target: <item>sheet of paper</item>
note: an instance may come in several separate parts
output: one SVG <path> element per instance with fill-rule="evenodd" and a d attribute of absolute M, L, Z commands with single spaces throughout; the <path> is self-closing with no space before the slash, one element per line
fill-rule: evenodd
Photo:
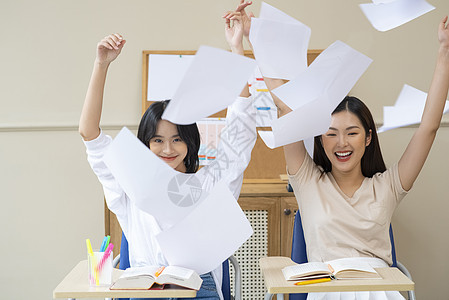
<path fill-rule="evenodd" d="M 328 101 L 324 95 L 323 96 L 308 103 L 276 120 L 272 124 L 272 131 L 259 131 L 259 134 L 264 142 L 271 149 L 314 137 L 327 131 L 331 121 L 331 109 Z"/>
<path fill-rule="evenodd" d="M 206 46 L 201 46 L 197 52 L 190 66 L 177 89 L 171 101 L 164 112 L 162 118 L 177 124 L 190 124 L 209 116 L 225 108 L 235 100 L 240 94 L 250 76 L 254 71 L 256 64 L 254 60 L 244 56 L 231 53 L 227 51 Z M 232 77 L 230 73 L 232 69 Z"/>
<path fill-rule="evenodd" d="M 336 41 L 323 51 L 305 71 L 293 80 L 271 91 L 276 95 L 287 105 L 291 108 L 295 109 L 319 97 L 325 92 L 328 96 L 328 100 L 334 108 L 338 105 L 349 92 L 366 70 L 373 60 L 340 41 Z"/>
<path fill-rule="evenodd" d="M 161 228 L 167 228 L 175 224 L 196 208 L 206 195 L 202 188 L 202 182 L 193 174 L 186 174 L 178 172 L 173 169 L 160 159 L 131 132 L 127 128 L 123 128 L 113 141 L 104 157 L 104 161 L 107 166 L 115 178 L 131 200 L 141 209 L 155 217 Z"/>
<path fill-rule="evenodd" d="M 292 79 L 306 69 L 307 65 L 307 49 L 311 33 L 311 29 L 302 23 L 279 10 L 263 2 L 259 18 L 252 18 L 249 38 L 253 47 L 253 51 L 258 65 L 262 73 L 266 77 L 288 79 Z"/>
<path fill-rule="evenodd" d="M 359 4 L 361 9 L 374 28 L 380 31 L 387 31 L 404 24 L 428 12 L 429 12 L 436 8 L 423 0 L 398 0 L 388 3 L 383 3 L 377 4 L 371 3 Z"/>
<path fill-rule="evenodd" d="M 249 38 L 252 44 L 255 58 L 262 73 L 265 77 L 286 79 L 290 80 L 307 68 L 307 49 L 311 31 L 304 25 L 299 25 L 255 18 L 252 18 L 251 30 Z"/>
<path fill-rule="evenodd" d="M 327 131 L 330 121 L 330 115 L 337 105 L 342 101 L 371 63 L 371 59 L 340 41 L 336 41 L 320 54 L 307 69 L 293 80 L 271 91 L 276 95 L 294 111 L 272 122 L 272 132 L 259 132 L 259 134 L 268 147 L 274 148 L 322 134 Z"/>
<path fill-rule="evenodd" d="M 313 158 L 314 150 L 314 137 L 312 137 L 304 140 L 304 144 L 307 152 L 308 152 L 309 156 Z"/>
<path fill-rule="evenodd" d="M 397 0 L 372 0 L 373 3 L 377 5 L 378 4 L 390 3 L 392 2 L 399 1 Z"/>
<path fill-rule="evenodd" d="M 175 92 L 191 63 L 193 61 L 194 55 L 176 55 L 154 54 L 149 54 L 148 71 L 148 88 L 147 101 L 159 101 L 173 98 Z"/>
<path fill-rule="evenodd" d="M 276 21 L 286 23 L 301 25 L 302 23 L 296 19 L 287 14 L 280 10 L 272 6 L 265 2 L 262 2 L 261 5 L 260 13 L 259 14 L 259 18 L 263 19 Z"/>
<path fill-rule="evenodd" d="M 378 129 L 378 132 L 384 132 L 391 129 L 420 123 L 425 104 L 427 97 L 427 93 L 405 84 L 402 89 L 398 98 L 396 101 L 394 106 L 385 106 L 383 110 L 384 114 L 384 125 Z M 443 112 L 446 113 L 449 111 L 449 102 L 447 101 Z"/>
<path fill-rule="evenodd" d="M 214 187 L 207 198 L 191 213 L 187 217 L 171 228 L 163 231 L 156 237 L 163 253 L 170 265 L 180 266 L 195 270 L 197 273 L 202 274 L 209 272 L 216 268 L 231 255 L 252 235 L 253 231 L 249 222 L 232 194 L 223 182 L 218 182 Z"/>

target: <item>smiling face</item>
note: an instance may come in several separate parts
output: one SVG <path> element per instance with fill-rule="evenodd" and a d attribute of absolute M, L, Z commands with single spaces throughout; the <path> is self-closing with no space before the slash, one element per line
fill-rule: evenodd
<path fill-rule="evenodd" d="M 332 165 L 332 174 L 336 176 L 336 173 L 343 174 L 356 174 L 358 173 L 363 176 L 361 168 L 361 160 L 365 152 L 365 148 L 371 143 L 371 129 L 367 137 L 365 130 L 357 115 L 345 110 L 332 115 L 331 124 L 328 131 L 322 135 L 322 144 L 325 152 Z"/>
<path fill-rule="evenodd" d="M 186 157 L 188 150 L 186 143 L 183 141 L 179 135 L 178 130 L 176 125 L 168 121 L 164 120 L 160 120 L 157 124 L 156 134 L 151 138 L 149 144 L 150 150 L 170 166 L 176 170 L 180 172 L 186 172 L 186 168 L 184 164 L 184 158 Z"/>

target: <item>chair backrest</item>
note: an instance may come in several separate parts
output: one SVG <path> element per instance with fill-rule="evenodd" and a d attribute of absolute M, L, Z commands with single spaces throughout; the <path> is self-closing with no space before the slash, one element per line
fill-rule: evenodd
<path fill-rule="evenodd" d="M 292 243 L 292 247 L 291 258 L 294 262 L 299 263 L 303 263 L 308 262 L 306 250 L 306 246 L 305 242 L 304 235 L 300 213 L 299 209 L 295 215 L 293 232 Z M 393 262 L 392 267 L 397 267 L 397 264 L 395 248 L 393 233 L 391 223 L 389 230 L 390 235 L 390 239 L 392 251 L 392 260 Z M 291 294 L 289 299 L 294 300 L 304 300 L 307 298 L 307 294 Z"/>
<path fill-rule="evenodd" d="M 224 300 L 231 300 L 230 278 L 229 269 L 229 264 L 228 260 L 227 260 L 223 262 L 223 272 L 222 291 L 224 298 Z M 122 234 L 120 252 L 120 260 L 119 269 L 123 270 L 129 267 L 130 267 L 129 256 L 128 242 L 123 232 Z"/>

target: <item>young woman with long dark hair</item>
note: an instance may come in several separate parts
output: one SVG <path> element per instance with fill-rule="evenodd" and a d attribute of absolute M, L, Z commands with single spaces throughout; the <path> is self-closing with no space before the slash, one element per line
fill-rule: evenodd
<path fill-rule="evenodd" d="M 392 264 L 392 259 L 389 229 L 392 215 L 398 204 L 412 187 L 425 162 L 435 138 L 442 116 L 449 88 L 449 29 L 447 25 L 448 18 L 446 17 L 440 22 L 438 30 L 439 47 L 435 71 L 420 124 L 398 162 L 389 168 L 386 167 L 382 157 L 374 121 L 369 110 L 363 102 L 354 97 L 346 97 L 332 113 L 330 126 L 327 132 L 315 138 L 313 160 L 308 154 L 302 141 L 283 146 L 290 181 L 299 205 L 309 261 L 327 261 L 337 259 L 351 259 L 368 261 L 373 267 L 385 267 Z M 346 293 L 310 293 L 307 299 L 403 299 L 399 292 L 350 292 Z M 292 110 L 273 94 L 280 117 L 288 113 Z M 272 90 L 284 84 L 285 80 L 273 78 L 264 78 L 268 88 Z M 245 33 L 249 33 L 251 21 L 250 16 L 241 10 Z"/>
<path fill-rule="evenodd" d="M 255 126 L 255 109 L 250 96 L 248 86 L 246 86 L 237 100 L 228 108 L 225 128 L 222 132 L 217 151 L 217 161 L 198 170 L 198 152 L 200 144 L 200 136 L 196 124 L 179 125 L 160 119 L 169 101 L 154 102 L 142 117 L 138 131 L 138 138 L 156 155 L 174 169 L 183 173 L 195 173 L 205 191 L 211 190 L 217 181 L 224 180 L 236 199 L 238 199 L 243 178 L 243 173 L 250 160 L 251 152 L 256 139 Z M 129 244 L 129 257 L 131 267 L 149 265 L 168 265 L 155 237 L 161 230 L 155 218 L 139 209 L 118 184 L 102 159 L 111 142 L 112 138 L 101 131 L 99 124 L 101 115 L 106 74 L 110 63 L 116 59 L 125 45 L 125 41 L 120 34 L 112 34 L 101 40 L 97 46 L 97 54 L 79 125 L 79 131 L 86 145 L 89 163 L 102 184 L 107 204 L 110 210 L 115 213 Z M 206 274 L 200 274 L 204 282 L 195 299 L 212 300 L 222 299 L 221 286 L 221 265 L 215 270 Z M 232 13 L 226 20 L 225 36 L 233 52 L 243 55 L 241 18 L 239 13 Z M 246 148 L 240 147 L 243 140 Z"/>

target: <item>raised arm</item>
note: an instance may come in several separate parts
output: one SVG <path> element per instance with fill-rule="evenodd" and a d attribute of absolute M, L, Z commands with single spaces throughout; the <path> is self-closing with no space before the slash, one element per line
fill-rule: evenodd
<path fill-rule="evenodd" d="M 102 39 L 97 45 L 97 50 L 95 62 L 82 111 L 79 126 L 79 131 L 84 140 L 87 141 L 92 140 L 99 136 L 100 132 L 99 126 L 100 122 L 102 108 L 104 87 L 108 68 L 111 62 L 117 58 L 126 42 L 120 34 L 112 34 Z"/>
<path fill-rule="evenodd" d="M 284 146 L 284 153 L 287 166 L 289 174 L 295 174 L 299 169 L 303 163 L 306 151 L 303 141 L 294 143 Z M 278 118 L 290 112 L 291 110 L 288 106 L 283 103 L 278 97 L 274 95 L 271 91 L 287 82 L 288 81 L 281 79 L 263 77 L 278 110 Z M 236 8 L 236 12 L 239 12 L 241 16 L 243 28 L 243 34 L 248 43 L 252 48 L 252 45 L 249 40 L 249 35 L 251 24 L 251 18 L 254 17 L 253 12 L 246 12 L 245 8 L 252 4 L 251 0 L 246 2 L 244 0 L 240 0 L 238 7 Z"/>
<path fill-rule="evenodd" d="M 437 58 L 436 66 L 423 113 L 421 123 L 413 136 L 400 160 L 398 164 L 399 175 L 402 186 L 405 190 L 409 190 L 412 186 L 422 168 L 429 153 L 439 127 L 448 93 L 449 85 L 449 29 L 446 24 L 448 20 L 447 16 L 439 23 L 438 34 L 440 45 Z"/>
<path fill-rule="evenodd" d="M 238 54 L 240 55 L 244 55 L 243 40 L 243 32 L 242 13 L 235 11 L 235 12 L 231 11 L 226 13 L 223 17 L 225 20 L 225 36 L 228 43 L 231 49 L 232 53 Z M 247 83 L 239 96 L 243 97 L 247 97 L 246 98 L 250 96 L 249 87 Z"/>
<path fill-rule="evenodd" d="M 292 175 L 297 173 L 301 166 L 304 160 L 306 153 L 305 145 L 303 141 L 293 143 L 283 146 L 286 163 L 288 169 L 288 173 Z M 268 88 L 276 106 L 278 111 L 278 117 L 281 117 L 293 110 L 288 106 L 274 94 L 270 91 L 286 83 L 288 80 L 270 78 L 264 77 L 264 80 Z"/>

